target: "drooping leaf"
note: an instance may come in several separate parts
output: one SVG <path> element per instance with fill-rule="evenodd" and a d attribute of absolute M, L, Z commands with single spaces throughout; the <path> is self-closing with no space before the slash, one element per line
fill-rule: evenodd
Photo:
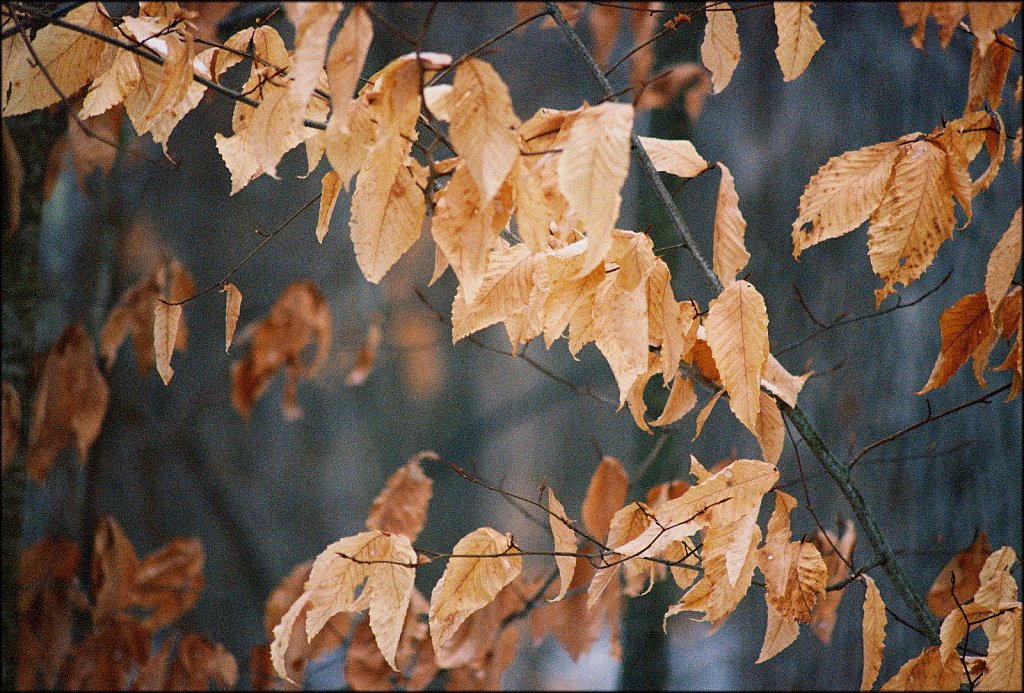
<path fill-rule="evenodd" d="M 134 548 L 117 521 L 109 516 L 102 519 L 98 524 L 95 532 L 93 558 L 91 569 L 92 586 L 95 603 L 93 614 L 94 623 L 102 624 L 113 619 L 132 605 L 136 598 L 135 589 L 136 575 L 139 568 L 139 563 Z"/>
<path fill-rule="evenodd" d="M 1020 3 L 1016 2 L 966 2 L 968 15 L 972 31 L 976 37 L 977 49 L 983 57 L 986 53 L 987 49 L 996 39 L 995 32 L 1013 19 L 1020 10 Z"/>
<path fill-rule="evenodd" d="M 939 617 L 943 618 L 956 608 L 956 600 L 962 604 L 968 602 L 974 595 L 980 585 L 979 575 L 983 565 L 992 552 L 985 532 L 979 532 L 972 544 L 954 556 L 938 575 L 932 585 L 926 599 L 928 607 Z"/>
<path fill-rule="evenodd" d="M 654 421 L 650 422 L 650 426 L 665 426 L 677 421 L 691 411 L 696 404 L 697 400 L 692 381 L 679 374 L 674 380 L 668 399 L 662 412 Z"/>
<path fill-rule="evenodd" d="M 716 298 L 710 302 L 704 325 L 709 345 L 724 386 L 729 394 L 730 407 L 739 420 L 750 430 L 756 433 L 758 416 L 760 411 L 760 383 L 766 367 L 768 354 L 768 319 L 763 297 L 750 283 L 740 280 L 730 285 Z"/>
<path fill-rule="evenodd" d="M 873 270 L 886 284 L 875 292 L 877 305 L 894 290 L 895 283 L 908 284 L 921 276 L 931 263 L 940 245 L 952 235 L 955 222 L 953 201 L 946 176 L 946 154 L 943 149 L 928 141 L 918 141 L 907 145 L 904 154 L 894 164 L 891 183 L 878 207 L 872 214 L 868 234 L 868 252 Z"/>
<path fill-rule="evenodd" d="M 982 108 L 986 100 L 992 109 L 998 108 L 1002 100 L 1002 92 L 1016 45 L 1012 38 L 1003 34 L 998 34 L 999 41 L 992 43 L 989 51 L 983 55 L 979 50 L 979 43 L 976 43 L 972 52 L 969 77 L 967 102 L 965 106 L 965 114 Z"/>
<path fill-rule="evenodd" d="M 697 415 L 695 425 L 695 432 L 691 442 L 695 441 L 699 436 L 708 418 L 719 400 L 726 392 L 724 388 L 716 391 L 709 401 L 708 401 Z"/>
<path fill-rule="evenodd" d="M 792 81 L 802 74 L 815 54 L 824 42 L 811 16 L 812 2 L 773 2 L 775 22 L 778 33 L 778 43 L 775 53 L 784 77 L 784 81 Z"/>
<path fill-rule="evenodd" d="M 225 294 L 225 353 L 229 351 L 236 329 L 241 307 L 242 295 L 239 289 L 232 283 L 226 283 L 222 290 Z"/>
<path fill-rule="evenodd" d="M 766 587 L 766 599 L 783 616 L 794 618 L 803 623 L 809 622 L 813 606 L 820 595 L 824 593 L 828 574 L 828 569 L 817 548 L 811 542 L 789 541 L 791 532 L 789 516 L 796 503 L 794 497 L 776 490 L 776 507 L 769 521 L 764 547 L 758 550 L 758 566 L 765 577 Z"/>
<path fill-rule="evenodd" d="M 771 464 L 776 464 L 781 456 L 785 441 L 785 429 L 781 413 L 773 397 L 761 391 L 760 396 L 760 409 L 757 421 L 756 436 L 761 447 L 765 461 Z"/>
<path fill-rule="evenodd" d="M 424 460 L 438 460 L 438 455 L 430 451 L 423 451 L 413 456 L 401 467 L 392 474 L 385 487 L 374 500 L 367 518 L 366 525 L 368 529 L 406 536 L 410 542 L 415 541 L 425 524 L 427 508 L 432 494 L 433 481 L 423 472 L 420 462 Z"/>
<path fill-rule="evenodd" d="M 243 359 L 232 364 L 232 403 L 243 417 L 248 418 L 256 401 L 265 391 L 278 370 L 284 367 L 289 382 L 315 374 L 326 362 L 331 336 L 331 318 L 328 304 L 316 285 L 308 281 L 298 281 L 286 288 L 272 308 L 266 319 L 256 324 L 252 331 L 250 350 Z M 309 342 L 316 342 L 317 354 L 309 364 L 302 362 L 301 353 Z"/>
<path fill-rule="evenodd" d="M 154 553 L 150 554 L 141 562 L 135 574 L 135 605 L 151 611 L 149 616 L 143 620 L 143 624 L 155 630 L 172 624 L 198 604 L 204 585 L 203 573 L 205 560 L 203 548 L 197 538 L 177 538 L 173 539 Z"/>
<path fill-rule="evenodd" d="M 533 276 L 538 264 L 538 259 L 524 243 L 508 247 L 500 247 L 491 253 L 487 270 L 475 299 L 472 303 L 467 300 L 461 286 L 456 293 L 452 307 L 452 339 L 453 343 L 472 333 L 497 322 L 505 320 L 519 313 L 529 304 L 534 285 Z"/>
<path fill-rule="evenodd" d="M 897 4 L 901 18 L 905 27 L 916 25 L 914 33 L 911 38 L 911 43 L 917 48 L 923 51 L 926 26 L 929 15 L 933 16 L 938 26 L 940 44 L 943 49 L 947 48 L 950 41 L 960 21 L 967 12 L 966 2 L 898 2 Z"/>
<path fill-rule="evenodd" d="M 158 300 L 154 304 L 154 354 L 157 370 L 166 386 L 168 385 L 173 375 L 174 371 L 170 363 L 177 337 L 179 325 L 182 313 L 182 306 L 169 304 Z"/>
<path fill-rule="evenodd" d="M 0 414 L 0 421 L 2 421 L 2 463 L 0 469 L 5 472 L 15 453 L 20 443 L 21 423 L 22 415 L 20 399 L 17 391 L 11 382 L 3 379 L 2 386 L 2 414 Z"/>
<path fill-rule="evenodd" d="M 997 243 L 990 256 L 987 264 L 985 282 L 985 293 L 987 298 L 990 317 L 995 320 L 998 308 L 1011 284 L 1014 275 L 1021 260 L 1022 228 L 1022 208 L 1018 207 L 1006 231 Z"/>
<path fill-rule="evenodd" d="M 941 349 L 928 381 L 916 394 L 921 395 L 945 385 L 953 375 L 972 355 L 978 347 L 995 329 L 992 324 L 985 292 L 977 292 L 965 296 L 942 314 L 939 321 L 942 343 Z"/>
<path fill-rule="evenodd" d="M 37 382 L 35 399 L 32 408 L 32 420 L 25 463 L 29 476 L 39 483 L 44 481 L 58 454 L 74 442 L 80 461 L 85 464 L 90 448 L 98 436 L 105 416 L 109 394 L 109 388 L 98 367 L 92 341 L 80 322 L 67 328 L 55 342 L 48 352 L 42 374 Z"/>
<path fill-rule="evenodd" d="M 734 13 L 728 3 L 723 3 L 715 7 L 715 11 L 706 13 L 707 21 L 701 49 L 701 60 L 712 74 L 713 93 L 720 93 L 729 83 L 741 56 L 737 25 Z"/>
<path fill-rule="evenodd" d="M 331 119 L 338 119 L 339 125 L 347 126 L 353 95 L 359 82 L 359 78 L 373 37 L 373 26 L 366 9 L 358 5 L 353 7 L 338 33 L 328 55 L 326 69 L 333 110 Z"/>
<path fill-rule="evenodd" d="M 795 618 L 783 616 L 768 601 L 767 606 L 767 622 L 765 636 L 761 651 L 755 663 L 760 664 L 770 659 L 794 642 L 799 635 L 799 623 Z"/>
<path fill-rule="evenodd" d="M 1022 648 L 1024 641 L 1022 634 L 1022 608 L 1018 606 L 997 617 L 986 630 L 989 642 L 987 654 L 985 659 L 986 667 L 985 674 L 978 683 L 978 690 L 1019 690 L 1022 686 Z"/>
<path fill-rule="evenodd" d="M 552 533 L 554 544 L 554 552 L 559 553 L 576 553 L 576 533 L 567 523 L 571 522 L 566 515 L 564 507 L 556 497 L 553 490 L 549 487 L 548 492 L 549 525 Z M 558 594 L 550 601 L 555 602 L 564 598 L 572 581 L 576 563 L 576 556 L 556 555 L 555 560 L 559 572 L 560 586 Z"/>
<path fill-rule="evenodd" d="M 720 162 L 721 176 L 715 219 L 713 255 L 714 271 L 726 288 L 735 281 L 735 277 L 746 265 L 751 256 L 744 246 L 744 235 L 747 224 L 738 207 L 739 199 L 735 189 L 735 182 L 728 168 Z"/>
<path fill-rule="evenodd" d="M 497 193 L 507 177 L 519 155 L 519 143 L 517 133 L 520 123 L 515 113 L 507 87 L 494 69 L 487 62 L 471 57 L 458 66 L 449 101 L 450 131 L 452 142 L 480 191 L 480 207 L 486 207 Z"/>
<path fill-rule="evenodd" d="M 864 578 L 866 589 L 865 599 L 863 607 L 862 635 L 863 647 L 863 662 L 862 679 L 860 690 L 865 691 L 872 688 L 880 670 L 884 648 L 885 628 L 887 621 L 884 601 L 873 579 L 865 574 Z"/>
<path fill-rule="evenodd" d="M 632 105 L 607 102 L 600 105 L 585 109 L 572 123 L 568 139 L 558 161 L 558 185 L 565 199 L 569 202 L 587 235 L 588 242 L 579 276 L 589 272 L 603 261 L 612 245 L 612 234 L 621 204 L 621 190 L 626 178 L 629 166 L 630 139 L 634 114 Z"/>
<path fill-rule="evenodd" d="M 304 110 L 318 85 L 318 76 L 323 66 L 328 47 L 329 36 L 342 9 L 342 3 L 336 2 L 302 3 L 294 2 L 285 4 L 286 14 L 295 26 L 294 50 L 289 75 L 293 78 L 290 89 L 292 102 Z"/>
<path fill-rule="evenodd" d="M 516 578 L 521 572 L 522 557 L 513 544 L 509 535 L 502 534 L 488 527 L 483 527 L 472 532 L 461 539 L 455 546 L 444 573 L 432 591 L 429 615 L 430 632 L 435 654 L 440 655 L 443 647 L 454 635 L 459 626 L 474 612 L 491 603 L 501 589 Z M 459 558 L 460 554 L 474 557 Z M 486 558 L 480 558 L 476 556 L 494 556 Z"/>
<path fill-rule="evenodd" d="M 331 617 L 343 611 L 359 611 L 368 607 L 370 625 L 384 658 L 392 668 L 397 670 L 395 656 L 413 588 L 417 557 L 407 537 L 378 531 L 370 531 L 340 539 L 329 546 L 316 558 L 304 591 L 310 595 L 310 605 L 306 620 L 306 636 L 311 639 L 317 635 Z M 365 585 L 357 599 L 355 592 L 365 581 Z"/>
<path fill-rule="evenodd" d="M 582 507 L 582 515 L 586 528 L 595 539 L 604 542 L 607 538 L 611 520 L 616 511 L 623 506 L 628 492 L 629 480 L 621 462 L 617 458 L 606 455 L 601 460 L 591 479 Z"/>
<path fill-rule="evenodd" d="M 77 31 L 54 25 L 49 25 L 39 29 L 32 41 L 32 48 L 40 63 L 47 69 L 44 73 L 26 46 L 20 32 L 5 42 L 4 50 L 8 55 L 4 65 L 3 91 L 4 97 L 3 117 L 22 114 L 57 103 L 64 97 L 71 97 L 93 78 L 105 45 L 101 40 Z M 113 31 L 110 20 L 104 13 L 100 4 L 89 2 L 73 8 L 63 19 L 67 22 L 107 36 Z M 10 97 L 6 95 L 10 84 Z"/>

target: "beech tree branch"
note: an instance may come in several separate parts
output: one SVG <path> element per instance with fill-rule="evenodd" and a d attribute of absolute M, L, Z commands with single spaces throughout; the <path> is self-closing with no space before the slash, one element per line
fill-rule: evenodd
<path fill-rule="evenodd" d="M 903 601 L 912 612 L 922 631 L 932 645 L 939 645 L 940 639 L 936 622 L 926 609 L 922 599 L 883 536 L 877 522 L 856 486 L 852 482 L 848 469 L 838 460 L 799 407 L 793 408 L 780 400 L 779 405 L 783 413 L 792 423 L 818 461 L 833 479 L 848 502 L 862 527 L 875 554 Z M 634 132 L 632 136 L 634 153 L 640 161 L 643 172 L 652 184 L 679 237 L 686 246 L 705 279 L 716 295 L 722 291 L 722 284 L 698 249 L 676 205 L 664 185 L 657 171 Z M 615 92 L 602 71 L 576 31 L 568 24 L 556 2 L 547 2 L 546 7 L 563 33 L 586 64 L 606 96 Z"/>

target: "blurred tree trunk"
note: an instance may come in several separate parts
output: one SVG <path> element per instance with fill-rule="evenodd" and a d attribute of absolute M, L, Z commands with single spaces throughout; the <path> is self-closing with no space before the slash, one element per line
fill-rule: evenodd
<path fill-rule="evenodd" d="M 25 446 L 29 425 L 32 388 L 31 371 L 35 348 L 38 289 L 39 227 L 44 199 L 44 189 L 47 166 L 51 151 L 67 127 L 62 108 L 56 115 L 44 110 L 3 121 L 9 131 L 24 171 L 23 185 L 20 197 L 20 216 L 16 231 L 2 240 L 2 378 L 12 384 L 19 394 L 22 410 L 19 451 L 3 475 L 2 494 L 2 685 L 4 690 L 14 689 L 16 683 L 18 576 L 24 494 L 26 485 Z M 5 152 L 4 168 L 8 170 L 18 163 L 8 160 Z"/>

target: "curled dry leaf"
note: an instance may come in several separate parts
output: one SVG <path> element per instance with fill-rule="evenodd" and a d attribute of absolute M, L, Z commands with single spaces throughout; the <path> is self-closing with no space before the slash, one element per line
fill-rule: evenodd
<path fill-rule="evenodd" d="M 979 574 L 986 560 L 992 553 L 992 549 L 989 545 L 986 532 L 979 532 L 972 544 L 954 556 L 938 575 L 932 585 L 926 599 L 928 607 L 938 616 L 943 618 L 956 608 L 956 602 L 965 603 L 972 599 L 980 584 Z M 955 581 L 955 588 L 951 590 Z"/>
<path fill-rule="evenodd" d="M 782 615 L 805 623 L 809 622 L 815 602 L 824 591 L 827 583 L 828 569 L 817 548 L 811 543 L 802 541 L 790 542 L 790 513 L 796 505 L 795 499 L 781 491 L 776 491 L 776 507 L 769 521 L 765 544 L 758 552 L 758 566 L 765 577 L 766 587 L 766 597 L 771 605 Z"/>
<path fill-rule="evenodd" d="M 331 337 L 331 319 L 328 304 L 319 289 L 311 281 L 298 281 L 286 288 L 265 319 L 256 325 L 252 333 L 250 349 L 244 358 L 232 364 L 232 403 L 245 419 L 250 416 L 256 400 L 264 393 L 275 374 L 283 367 L 286 371 L 286 386 L 294 387 L 296 381 L 316 373 L 326 361 Z M 308 363 L 303 363 L 302 352 L 310 342 L 316 342 L 316 356 Z M 296 406 L 286 398 L 285 405 Z"/>
<path fill-rule="evenodd" d="M 736 274 L 743 270 L 750 258 L 750 253 L 745 249 L 744 240 L 746 222 L 738 206 L 739 199 L 735 189 L 735 181 L 729 169 L 723 163 L 717 163 L 722 172 L 717 201 L 714 230 L 713 253 L 714 271 L 726 288 L 735 281 Z"/>
<path fill-rule="evenodd" d="M 431 451 L 424 451 L 415 455 L 391 475 L 385 487 L 374 500 L 365 523 L 368 529 L 406 536 L 410 542 L 415 541 L 425 524 L 428 503 L 432 495 L 433 481 L 424 473 L 420 464 L 422 460 L 439 460 L 438 455 Z"/>
<path fill-rule="evenodd" d="M 898 2 L 897 6 L 902 20 L 905 27 L 916 26 L 910 42 L 917 48 L 923 51 L 927 19 L 929 15 L 933 16 L 938 26 L 940 44 L 944 50 L 948 45 L 960 21 L 966 13 L 966 2 L 945 2 L 931 3 L 909 2 Z"/>
<path fill-rule="evenodd" d="M 182 311 L 182 305 L 170 305 L 158 300 L 154 304 L 154 355 L 157 370 L 165 385 L 168 385 L 173 375 L 174 371 L 170 363 L 177 337 Z"/>
<path fill-rule="evenodd" d="M 429 618 L 431 637 L 435 653 L 440 659 L 444 646 L 455 634 L 461 624 L 474 612 L 492 602 L 503 587 L 513 581 L 521 573 L 522 557 L 514 546 L 510 535 L 502 534 L 488 527 L 482 527 L 465 536 L 455 545 L 443 575 L 432 591 Z M 460 554 L 472 557 L 459 557 Z"/>
<path fill-rule="evenodd" d="M 135 585 L 139 564 L 134 548 L 115 519 L 107 516 L 98 524 L 95 536 L 92 569 L 92 589 L 95 600 L 93 619 L 95 623 L 102 624 L 109 621 L 134 604 L 136 600 Z"/>
<path fill-rule="evenodd" d="M 968 96 L 964 114 L 981 109 L 987 99 L 991 109 L 997 109 L 1001 104 L 1004 85 L 1016 45 L 1012 38 L 1003 34 L 996 35 L 999 40 L 991 45 L 991 49 L 982 56 L 977 41 L 972 52 L 969 75 Z"/>
<path fill-rule="evenodd" d="M 225 353 L 229 351 L 236 329 L 240 313 L 242 299 L 242 295 L 239 289 L 232 283 L 226 283 L 221 291 L 225 293 Z"/>
<path fill-rule="evenodd" d="M 346 377 L 345 382 L 347 386 L 357 386 L 364 383 L 372 371 L 376 362 L 382 337 L 381 324 L 383 318 L 379 313 L 373 315 L 364 341 L 357 351 L 355 364 Z"/>
<path fill-rule="evenodd" d="M 553 537 L 554 551 L 559 554 L 576 554 L 576 534 L 570 526 L 571 522 L 565 512 L 564 507 L 556 497 L 553 490 L 549 486 L 548 493 L 549 524 Z M 559 572 L 560 586 L 558 594 L 549 601 L 556 602 L 564 598 L 572 581 L 576 563 L 576 557 L 569 555 L 556 555 L 555 560 Z"/>
<path fill-rule="evenodd" d="M 74 442 L 80 461 L 84 464 L 91 446 L 99 435 L 108 404 L 109 388 L 98 368 L 92 342 L 81 323 L 76 323 L 66 329 L 54 343 L 47 355 L 42 374 L 39 379 L 33 406 L 32 426 L 28 436 L 26 467 L 29 475 L 39 483 L 43 482 L 60 452 Z"/>
<path fill-rule="evenodd" d="M 198 604 L 204 585 L 203 573 L 205 560 L 203 548 L 199 541 L 193 538 L 175 538 L 156 552 L 147 556 L 139 566 L 135 574 L 135 604 L 152 612 L 142 621 L 144 625 L 155 630 L 172 624 Z"/>
<path fill-rule="evenodd" d="M 234 657 L 219 643 L 214 643 L 195 633 L 186 633 L 178 643 L 178 656 L 171 666 L 166 686 L 168 690 L 208 690 L 211 680 L 221 688 L 233 689 L 238 683 L 238 666 Z"/>
<path fill-rule="evenodd" d="M 71 690 L 126 690 L 131 676 L 149 661 L 152 632 L 135 619 L 125 615 L 119 615 L 95 628 L 73 648 L 61 671 L 63 684 Z"/>
<path fill-rule="evenodd" d="M 799 635 L 799 624 L 796 619 L 781 615 L 768 601 L 767 606 L 767 622 L 765 636 L 759 656 L 755 663 L 760 664 L 770 659 L 794 642 Z"/>
<path fill-rule="evenodd" d="M 880 670 L 884 648 L 885 628 L 887 621 L 884 601 L 873 579 L 865 574 L 864 579 L 866 588 L 865 601 L 863 607 L 862 638 L 863 644 L 863 665 L 862 680 L 860 690 L 864 691 L 872 688 Z"/>
<path fill-rule="evenodd" d="M 482 608 L 474 612 L 464 621 L 435 656 L 432 648 L 430 657 L 438 667 L 449 669 L 464 667 L 482 668 L 495 643 L 495 638 L 504 627 L 505 621 L 515 614 L 521 614 L 528 598 L 537 593 L 540 585 L 527 585 L 520 575 L 501 589 L 492 601 Z"/>
<path fill-rule="evenodd" d="M 1022 208 L 1018 207 L 1007 229 L 994 248 L 987 263 L 985 282 L 985 293 L 988 301 L 989 313 L 991 317 L 995 321 L 998 308 L 1011 285 L 1015 272 L 1021 261 L 1022 233 Z"/>
<path fill-rule="evenodd" d="M 995 332 L 989 312 L 988 301 L 985 292 L 977 292 L 965 296 L 941 315 L 939 321 L 942 343 L 939 354 L 928 381 L 916 394 L 921 395 L 943 386 L 990 336 L 994 337 Z"/>

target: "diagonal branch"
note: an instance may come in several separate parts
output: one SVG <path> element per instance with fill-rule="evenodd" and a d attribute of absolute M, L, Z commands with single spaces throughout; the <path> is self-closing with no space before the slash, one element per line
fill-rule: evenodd
<path fill-rule="evenodd" d="M 931 644 L 936 645 L 941 641 L 935 621 L 925 608 L 923 600 L 886 541 L 873 515 L 867 507 L 863 497 L 852 481 L 848 470 L 835 456 L 799 407 L 793 408 L 780 401 L 782 412 L 792 423 L 818 461 L 832 478 L 850 505 L 858 521 L 863 528 L 875 555 Z M 656 169 L 640 143 L 637 135 L 632 133 L 633 149 L 642 166 L 643 173 L 655 188 L 664 210 L 668 213 L 677 234 L 685 245 L 715 294 L 721 292 L 722 284 L 698 249 L 682 218 L 679 210 L 662 181 Z M 607 96 L 615 92 L 597 63 L 576 32 L 567 22 L 556 2 L 546 2 L 547 9 L 568 40 L 575 48 Z"/>

